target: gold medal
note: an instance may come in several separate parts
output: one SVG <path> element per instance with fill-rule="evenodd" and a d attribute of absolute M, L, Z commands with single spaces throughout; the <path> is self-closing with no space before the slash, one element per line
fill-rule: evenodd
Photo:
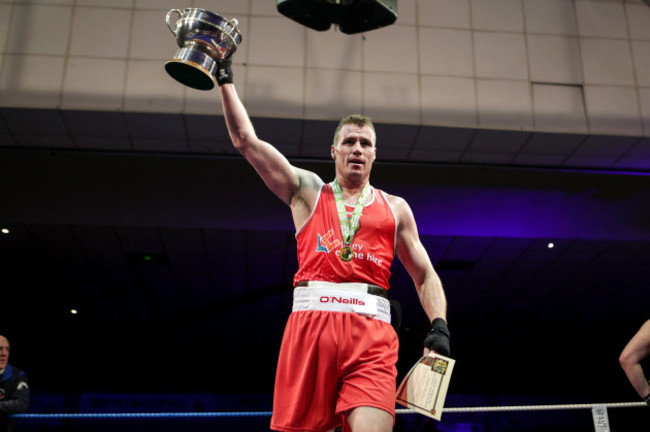
<path fill-rule="evenodd" d="M 345 245 L 339 252 L 339 256 L 342 261 L 347 262 L 351 261 L 355 257 L 351 247 L 352 241 L 355 234 L 358 230 L 360 226 L 360 220 L 365 204 L 371 195 L 371 189 L 369 183 L 365 184 L 360 194 L 351 217 L 348 216 L 343 197 L 341 188 L 336 178 L 332 184 L 332 190 L 334 194 L 340 224 L 343 243 Z"/>
<path fill-rule="evenodd" d="M 352 260 L 353 256 L 353 252 L 351 248 L 352 247 L 347 246 L 340 249 L 339 255 L 342 261 L 343 261 L 347 262 Z"/>

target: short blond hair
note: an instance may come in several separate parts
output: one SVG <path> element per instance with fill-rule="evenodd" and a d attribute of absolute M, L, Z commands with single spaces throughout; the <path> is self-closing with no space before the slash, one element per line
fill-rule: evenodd
<path fill-rule="evenodd" d="M 376 134 L 375 130 L 374 125 L 371 118 L 367 116 L 360 114 L 351 114 L 341 119 L 334 133 L 333 145 L 336 146 L 339 134 L 344 125 L 349 124 L 354 124 L 361 127 L 364 126 L 369 126 L 373 132 L 376 141 Z"/>

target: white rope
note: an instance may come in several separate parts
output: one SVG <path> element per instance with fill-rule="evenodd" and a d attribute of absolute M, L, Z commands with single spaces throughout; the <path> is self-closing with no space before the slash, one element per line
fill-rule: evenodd
<path fill-rule="evenodd" d="M 260 411 L 258 412 L 170 412 L 148 413 L 60 413 L 42 414 L 38 413 L 16 414 L 9 416 L 13 418 L 32 419 L 97 419 L 110 418 L 114 419 L 121 418 L 160 418 L 193 417 L 197 418 L 220 417 L 245 417 L 272 416 L 272 411 Z M 621 403 L 583 404 L 549 405 L 498 406 L 484 407 L 457 407 L 443 408 L 443 413 L 455 413 L 519 411 L 556 410 L 583 409 L 591 409 L 595 407 L 617 408 L 622 407 L 647 407 L 646 402 L 625 402 Z M 409 414 L 418 413 L 417 411 L 409 409 L 397 409 L 395 414 Z"/>
<path fill-rule="evenodd" d="M 620 403 L 585 404 L 544 405 L 533 405 L 511 406 L 472 407 L 457 407 L 443 408 L 442 413 L 458 413 L 481 412 L 523 411 L 563 410 L 578 409 L 591 409 L 596 406 L 610 408 L 633 407 L 647 407 L 646 402 L 624 402 Z M 409 409 L 397 409 L 395 413 L 404 414 L 417 413 L 417 411 Z"/>

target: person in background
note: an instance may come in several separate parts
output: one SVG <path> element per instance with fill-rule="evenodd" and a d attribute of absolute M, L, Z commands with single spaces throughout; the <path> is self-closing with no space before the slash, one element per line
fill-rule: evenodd
<path fill-rule="evenodd" d="M 30 399 L 30 390 L 26 373 L 19 369 L 9 364 L 10 345 L 8 339 L 4 336 L 0 334 L 0 432 L 13 432 L 15 420 L 9 417 L 10 415 L 23 413 L 27 412 Z"/>
<path fill-rule="evenodd" d="M 647 320 L 641 327 L 635 335 L 630 340 L 621 353 L 619 360 L 620 364 L 633 387 L 639 395 L 650 407 L 650 385 L 644 372 L 641 361 L 650 356 L 650 320 Z"/>

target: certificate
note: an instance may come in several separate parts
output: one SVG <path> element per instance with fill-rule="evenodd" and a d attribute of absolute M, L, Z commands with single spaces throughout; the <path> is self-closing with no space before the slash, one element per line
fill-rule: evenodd
<path fill-rule="evenodd" d="M 410 370 L 398 388 L 396 395 L 397 402 L 422 414 L 440 420 L 451 376 L 455 362 L 453 359 L 432 352 L 422 357 Z"/>

